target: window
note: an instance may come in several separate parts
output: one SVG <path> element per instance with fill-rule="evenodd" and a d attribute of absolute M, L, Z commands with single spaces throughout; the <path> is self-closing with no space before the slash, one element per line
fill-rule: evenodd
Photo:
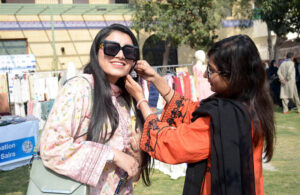
<path fill-rule="evenodd" d="M 89 4 L 89 0 L 73 0 L 73 4 Z"/>
<path fill-rule="evenodd" d="M 2 3 L 30 3 L 34 4 L 35 2 L 35 0 L 1 0 Z"/>
<path fill-rule="evenodd" d="M 128 0 L 116 0 L 115 3 L 128 3 Z"/>
<path fill-rule="evenodd" d="M 23 54 L 27 54 L 27 41 L 25 39 L 21 40 L 10 40 L 0 39 L 0 55 L 6 55 Z"/>
<path fill-rule="evenodd" d="M 123 4 L 128 3 L 129 3 L 129 0 L 110 0 L 110 3 L 117 3 L 115 4 L 121 3 L 125 3 Z"/>

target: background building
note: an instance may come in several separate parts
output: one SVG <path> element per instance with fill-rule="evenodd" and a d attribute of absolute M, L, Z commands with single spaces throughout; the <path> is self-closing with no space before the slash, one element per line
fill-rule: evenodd
<path fill-rule="evenodd" d="M 42 71 L 66 69 L 69 62 L 73 62 L 77 68 L 81 68 L 88 62 L 90 47 L 93 39 L 100 29 L 113 23 L 121 23 L 125 25 L 130 26 L 134 10 L 127 0 L 2 0 L 2 4 L 0 4 L 0 55 L 21 54 L 31 54 L 35 55 L 37 63 L 37 70 Z M 238 20 L 229 15 L 222 23 L 218 33 L 220 39 L 233 35 L 242 33 L 250 36 L 256 44 L 263 60 L 268 60 L 267 38 L 268 34 L 266 24 L 258 20 Z M 146 33 L 141 30 L 139 36 L 139 40 L 142 53 L 145 57 L 153 59 L 152 63 L 155 65 L 161 65 L 164 41 L 156 39 L 155 34 L 150 34 Z M 194 57 L 194 50 L 187 46 L 182 45 L 177 48 L 171 48 L 170 60 L 171 64 L 191 64 L 195 62 Z M 242 21 L 248 28 L 239 28 Z M 273 41 L 275 43 L 275 35 L 272 33 Z"/>

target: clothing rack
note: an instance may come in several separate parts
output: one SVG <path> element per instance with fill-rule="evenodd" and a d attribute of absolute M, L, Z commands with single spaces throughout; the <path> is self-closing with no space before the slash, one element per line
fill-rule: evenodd
<path fill-rule="evenodd" d="M 40 72 L 35 71 L 31 71 L 17 72 L 6 72 L 6 78 L 7 82 L 8 92 L 7 97 L 8 95 L 9 112 L 12 113 L 12 106 L 10 90 L 9 86 L 10 86 L 9 78 L 9 74 L 20 75 L 25 75 L 23 74 L 30 75 L 39 75 L 41 76 L 46 75 L 47 77 L 47 73 L 48 74 L 52 76 L 57 76 L 62 73 L 64 73 L 68 70 L 60 70 L 58 71 L 38 71 Z"/>
<path fill-rule="evenodd" d="M 184 67 L 187 67 L 189 73 L 190 73 L 194 72 L 192 71 L 192 67 L 194 64 L 192 63 L 190 64 L 185 64 L 171 65 L 155 66 L 152 67 L 162 76 L 167 75 L 165 74 L 170 74 L 170 73 L 175 75 L 176 73 L 176 69 Z"/>
<path fill-rule="evenodd" d="M 184 64 L 170 65 L 155 66 L 152 67 L 155 68 L 169 68 L 176 67 L 191 66 L 195 64 L 193 63 L 189 64 Z"/>

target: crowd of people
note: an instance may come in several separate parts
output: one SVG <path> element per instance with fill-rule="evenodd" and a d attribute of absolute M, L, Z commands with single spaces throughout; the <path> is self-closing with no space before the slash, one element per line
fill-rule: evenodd
<path fill-rule="evenodd" d="M 273 102 L 283 108 L 283 114 L 287 114 L 290 108 L 296 107 L 298 111 L 298 114 L 300 114 L 300 103 L 299 99 L 300 87 L 300 68 L 299 63 L 295 57 L 293 52 L 288 52 L 285 59 L 281 62 L 279 66 L 277 64 L 274 59 L 271 61 L 270 66 L 267 70 L 268 79 L 269 79 L 271 93 L 273 98 Z"/>
<path fill-rule="evenodd" d="M 90 194 L 114 194 L 122 177 L 127 174 L 127 181 L 118 194 L 133 194 L 133 183 L 141 177 L 146 185 L 151 185 L 149 177 L 151 157 L 170 164 L 188 163 L 183 194 L 264 194 L 262 162 L 271 160 L 273 156 L 275 133 L 272 98 L 269 91 L 269 81 L 274 94 L 279 95 L 281 99 L 285 98 L 282 91 L 288 83 L 295 83 L 292 77 L 295 72 L 286 74 L 292 64 L 288 60 L 278 68 L 273 60 L 268 71 L 268 78 L 257 48 L 251 38 L 246 35 L 238 35 L 229 37 L 214 43 L 207 53 L 208 63 L 204 76 L 210 84 L 213 95 L 199 102 L 195 102 L 180 95 L 169 86 L 165 79 L 158 74 L 147 61 L 139 59 L 139 49 L 137 39 L 128 27 L 118 24 L 114 24 L 102 29 L 94 39 L 90 52 L 90 61 L 84 69 L 84 73 L 67 81 L 55 101 L 42 134 L 40 145 L 41 157 L 45 166 L 60 174 L 90 186 Z M 166 103 L 160 119 L 151 110 L 138 81 L 129 75 L 134 68 L 138 76 L 152 83 L 164 99 Z M 280 103 L 279 99 L 274 99 L 274 103 Z M 286 99 L 282 103 L 286 109 Z M 281 83 L 281 90 L 277 87 Z"/>

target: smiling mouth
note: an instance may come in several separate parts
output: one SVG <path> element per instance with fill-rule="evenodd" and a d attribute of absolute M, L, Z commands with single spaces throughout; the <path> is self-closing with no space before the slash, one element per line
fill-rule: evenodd
<path fill-rule="evenodd" d="M 113 65 L 120 66 L 125 66 L 125 63 L 117 62 L 112 62 Z"/>

